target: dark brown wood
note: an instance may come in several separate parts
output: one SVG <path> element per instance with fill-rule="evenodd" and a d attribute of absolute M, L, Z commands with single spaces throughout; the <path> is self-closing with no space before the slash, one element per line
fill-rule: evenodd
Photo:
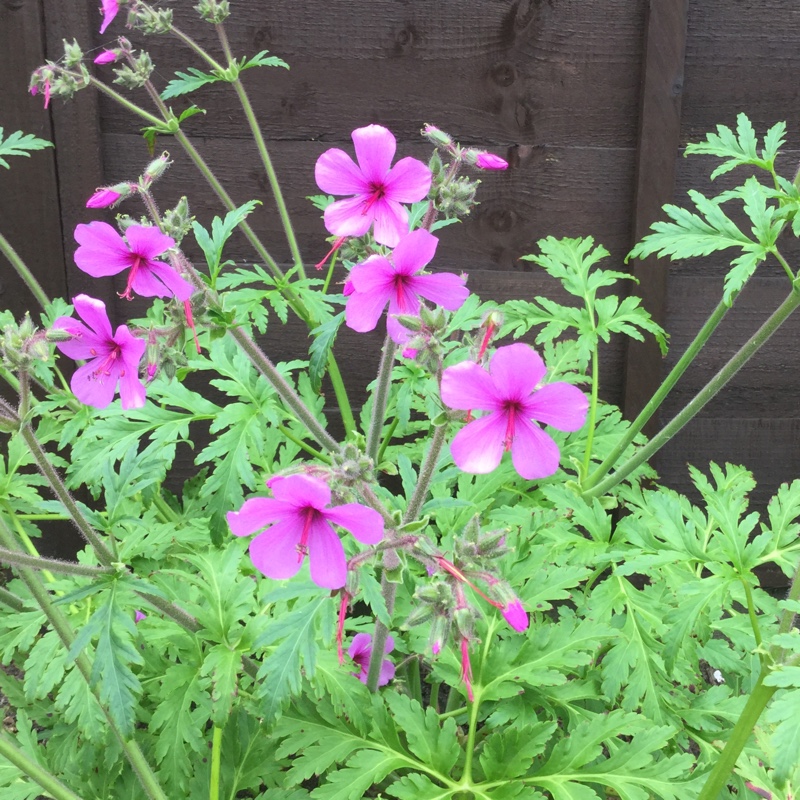
<path fill-rule="evenodd" d="M 646 25 L 646 44 L 643 68 L 638 157 L 632 235 L 634 243 L 645 234 L 653 222 L 662 217 L 661 205 L 672 201 L 674 190 L 675 166 L 680 132 L 683 71 L 687 24 L 688 0 L 651 0 Z M 624 414 L 631 420 L 640 412 L 662 380 L 662 358 L 658 345 L 650 336 L 642 342 L 629 341 L 625 365 Z M 655 321 L 663 325 L 666 317 L 667 283 L 667 266 L 665 261 L 652 258 L 633 263 L 633 274 L 638 281 L 636 292 Z M 653 417 L 645 428 L 647 434 L 658 429 L 658 417 Z"/>
<path fill-rule="evenodd" d="M 113 281 L 108 278 L 93 278 L 80 271 L 74 264 L 73 255 L 77 246 L 73 234 L 76 225 L 109 215 L 84 208 L 86 201 L 104 180 L 97 99 L 97 92 L 90 88 L 79 92 L 70 102 L 54 101 L 52 110 L 53 128 L 58 176 L 58 195 L 61 207 L 61 231 L 63 255 L 66 266 L 68 299 L 85 292 L 105 302 L 113 323 L 116 297 Z M 63 56 L 63 39 L 87 43 L 91 41 L 91 32 L 99 26 L 97 3 L 64 3 L 57 0 L 42 0 L 45 20 L 45 42 L 47 59 L 56 60 Z"/>
<path fill-rule="evenodd" d="M 50 296 L 62 295 L 66 288 L 64 262 L 61 240 L 55 155 L 51 149 L 32 153 L 30 158 L 16 157 L 9 159 L 10 171 L 0 167 L 0 225 L 6 238 L 37 277 L 45 292 Z M 30 73 L 44 61 L 41 0 L 0 1 L 0 123 L 6 137 L 17 129 L 52 142 L 51 115 L 42 109 L 43 97 L 31 97 L 28 91 Z M 0 308 L 10 308 L 17 318 L 27 310 L 38 312 L 37 303 L 8 262 L 0 254 Z"/>

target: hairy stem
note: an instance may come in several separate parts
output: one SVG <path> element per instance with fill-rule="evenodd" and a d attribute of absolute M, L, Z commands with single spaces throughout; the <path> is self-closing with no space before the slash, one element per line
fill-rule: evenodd
<path fill-rule="evenodd" d="M 403 520 L 405 523 L 414 521 L 418 516 L 426 498 L 435 469 L 445 441 L 447 426 L 443 425 L 435 427 L 428 451 L 420 468 L 420 474 L 413 494 L 409 501 Z"/>
<path fill-rule="evenodd" d="M 377 377 L 377 384 L 373 397 L 372 412 L 367 439 L 366 454 L 376 465 L 383 427 L 390 386 L 395 353 L 398 345 L 387 335 L 383 345 L 382 354 Z"/>
<path fill-rule="evenodd" d="M 29 777 L 43 789 L 55 800 L 83 800 L 80 796 L 76 794 L 34 760 L 17 747 L 3 734 L 0 738 L 0 755 Z"/>
<path fill-rule="evenodd" d="M 85 577 L 95 577 L 105 574 L 113 574 L 115 569 L 108 567 L 100 567 L 30 555 L 23 552 L 9 550 L 0 546 L 0 562 L 17 567 L 24 567 L 40 571 L 49 571 Z"/>
<path fill-rule="evenodd" d="M 645 446 L 630 458 L 617 470 L 603 481 L 584 491 L 584 496 L 595 497 L 604 495 L 623 480 L 633 471 L 648 460 L 691 420 L 714 397 L 763 345 L 800 304 L 800 289 L 796 286 L 780 306 L 714 377 L 698 393 L 692 401 Z"/>
<path fill-rule="evenodd" d="M 50 300 L 33 274 L 2 234 L 0 232 L 0 251 L 7 259 L 20 277 L 34 296 L 41 307 L 43 308 L 50 304 Z"/>
<path fill-rule="evenodd" d="M 657 410 L 716 329 L 730 308 L 726 303 L 721 301 L 714 310 L 683 355 L 675 365 L 649 401 L 614 447 L 609 455 L 583 484 L 585 492 L 591 489 L 605 477 L 634 439 Z"/>
<path fill-rule="evenodd" d="M 223 728 L 215 725 L 213 729 L 210 778 L 209 787 L 209 800 L 219 800 L 220 795 L 221 759 L 222 742 Z"/>

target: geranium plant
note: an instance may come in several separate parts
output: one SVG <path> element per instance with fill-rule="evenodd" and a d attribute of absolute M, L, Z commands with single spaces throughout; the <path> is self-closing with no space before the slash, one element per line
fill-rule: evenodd
<path fill-rule="evenodd" d="M 88 209 L 119 208 L 116 227 L 90 217 L 74 231 L 76 266 L 95 277 L 127 273 L 123 297 L 155 297 L 144 316 L 112 329 L 103 303 L 87 294 L 51 301 L 2 234 L 0 249 L 43 307 L 20 321 L 3 312 L 0 492 L 0 560 L 14 571 L 0 591 L 0 687 L 14 710 L 14 728 L 0 733 L 0 790 L 6 799 L 251 798 L 266 800 L 625 798 L 793 797 L 800 782 L 800 637 L 794 622 L 800 610 L 800 481 L 781 487 L 764 515 L 747 510 L 754 479 L 742 466 L 690 467 L 701 504 L 662 487 L 648 461 L 734 375 L 800 303 L 797 274 L 779 251 L 779 238 L 800 234 L 800 190 L 775 169 L 786 126 L 775 125 L 760 144 L 745 115 L 688 149 L 724 159 L 714 174 L 742 168 L 747 179 L 714 199 L 692 192 L 693 211 L 672 207 L 631 255 L 682 258 L 734 251 L 720 304 L 639 417 L 631 422 L 599 397 L 598 347 L 613 335 L 667 338 L 623 285 L 629 273 L 599 266 L 608 253 L 591 239 L 542 239 L 528 259 L 561 283 L 573 304 L 542 298 L 481 302 L 456 264 L 438 263 L 436 231 L 468 214 L 476 201 L 479 170 L 506 168 L 501 157 L 463 144 L 429 123 L 420 132 L 433 149 L 427 164 L 399 152 L 392 132 L 368 120 L 352 133 L 354 150 L 329 149 L 312 165 L 322 195 L 312 198 L 332 238 L 327 272 L 306 271 L 270 157 L 239 75 L 245 68 L 287 66 L 266 52 L 236 57 L 226 35 L 227 1 L 201 0 L 196 9 L 219 33 L 221 58 L 208 53 L 174 25 L 172 10 L 136 1 L 103 0 L 101 33 L 120 25 L 176 37 L 204 62 L 157 89 L 150 56 L 120 36 L 89 65 L 78 43 L 66 43 L 64 58 L 36 69 L 29 90 L 49 104 L 84 89 L 100 91 L 146 122 L 145 136 L 182 147 L 222 204 L 208 229 L 190 215 L 190 197 L 161 213 L 157 185 L 171 161 L 166 152 L 123 182 L 98 189 L 84 201 Z M 284 271 L 247 222 L 259 200 L 236 206 L 180 125 L 197 107 L 176 115 L 165 102 L 213 83 L 229 83 L 241 103 L 281 218 L 294 263 Z M 640 433 L 762 261 L 774 258 L 786 269 L 788 298 L 696 398 L 649 443 Z M 387 335 L 367 403 L 353 410 L 337 361 L 336 338 L 342 324 L 362 333 L 385 324 Z M 256 337 L 296 316 L 310 329 L 308 359 L 273 363 Z M 53 520 L 71 520 L 87 543 L 71 562 L 42 557 L 35 542 Z M 788 599 L 776 600 L 758 587 L 757 567 L 777 563 L 792 584 Z M 36 137 L 0 131 L 0 165 L 47 145 Z M 254 264 L 239 267 L 226 258 L 227 240 L 238 228 L 252 245 Z M 181 484 L 173 470 L 178 449 L 191 453 L 198 474 Z M 152 111 L 110 85 L 107 72 L 121 89 L 145 89 Z M 726 212 L 734 204 L 752 223 L 746 232 Z M 325 403 L 335 402 L 342 433 L 328 419 Z"/>

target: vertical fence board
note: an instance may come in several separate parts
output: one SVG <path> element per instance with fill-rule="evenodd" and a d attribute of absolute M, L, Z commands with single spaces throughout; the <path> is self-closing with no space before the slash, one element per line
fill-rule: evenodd
<path fill-rule="evenodd" d="M 646 43 L 643 67 L 639 142 L 635 202 L 632 234 L 634 242 L 642 237 L 653 222 L 662 217 L 661 206 L 674 198 L 675 166 L 681 126 L 681 103 L 688 11 L 688 0 L 651 0 L 646 27 Z M 624 411 L 627 418 L 634 418 L 642 409 L 660 383 L 662 375 L 662 357 L 658 346 L 651 336 L 643 342 L 629 341 L 625 365 Z M 667 285 L 667 268 L 663 260 L 651 258 L 635 262 L 633 272 L 639 283 L 635 290 L 642 299 L 644 306 L 658 323 L 663 325 L 666 315 Z M 655 417 L 644 430 L 651 433 L 659 426 Z"/>

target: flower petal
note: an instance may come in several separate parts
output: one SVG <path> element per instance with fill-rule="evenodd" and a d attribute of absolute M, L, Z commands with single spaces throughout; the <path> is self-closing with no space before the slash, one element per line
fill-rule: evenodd
<path fill-rule="evenodd" d="M 451 273 L 439 273 L 427 275 L 417 275 L 410 278 L 411 286 L 415 293 L 448 310 L 455 310 L 461 307 L 468 297 L 470 292 L 465 285 L 465 278 Z"/>
<path fill-rule="evenodd" d="M 80 224 L 75 228 L 74 237 L 80 245 L 74 255 L 75 264 L 83 271 L 95 277 L 101 277 L 114 275 L 131 266 L 134 258 L 121 236 L 109 224 L 97 221 L 87 224 Z"/>
<path fill-rule="evenodd" d="M 158 228 L 151 226 L 143 226 L 131 225 L 125 231 L 125 236 L 129 245 L 131 252 L 146 260 L 150 260 L 159 256 L 169 249 L 176 246 L 174 239 L 161 232 Z"/>
<path fill-rule="evenodd" d="M 180 302 L 189 299 L 195 291 L 194 287 L 191 283 L 180 276 L 171 266 L 160 261 L 151 260 L 147 262 L 148 271 L 154 275 L 166 288 L 169 294 L 175 296 Z M 133 282 L 133 289 L 144 296 L 153 296 L 151 295 L 146 295 L 136 288 L 136 281 Z M 140 274 L 144 273 L 144 268 L 140 268 Z"/>
<path fill-rule="evenodd" d="M 246 500 L 238 512 L 230 512 L 225 516 L 232 533 L 237 536 L 247 536 L 262 530 L 269 525 L 285 519 L 296 514 L 294 506 L 283 501 L 270 498 L 257 497 Z M 298 535 L 299 540 L 302 524 L 295 522 L 299 526 Z"/>
<path fill-rule="evenodd" d="M 334 202 L 324 210 L 324 223 L 327 230 L 337 236 L 362 236 L 368 231 L 373 221 L 373 215 L 369 213 L 363 213 L 365 205 L 364 197 L 360 194 L 355 197 Z"/>
<path fill-rule="evenodd" d="M 373 330 L 376 326 L 388 302 L 389 298 L 377 291 L 372 292 L 355 292 L 348 298 L 345 311 L 345 319 L 347 326 L 358 332 L 365 332 Z"/>
<path fill-rule="evenodd" d="M 370 187 L 361 170 L 346 152 L 337 148 L 332 148 L 323 153 L 317 160 L 315 168 L 315 179 L 317 184 L 322 191 L 334 195 L 359 195 L 370 192 Z"/>
<path fill-rule="evenodd" d="M 396 140 L 393 134 L 383 126 L 374 124 L 357 129 L 352 132 L 352 137 L 358 162 L 365 179 L 368 183 L 382 185 L 386 176 L 390 169 L 396 148 Z"/>
<path fill-rule="evenodd" d="M 120 325 L 117 329 L 114 340 L 120 348 L 120 360 L 115 367 L 119 378 L 119 389 L 122 408 L 126 409 L 139 408 L 144 406 L 146 398 L 146 390 L 139 377 L 139 364 L 144 354 L 147 345 L 144 339 L 133 337 L 126 325 Z"/>
<path fill-rule="evenodd" d="M 392 259 L 398 273 L 409 276 L 421 270 L 434 258 L 438 243 L 438 239 L 426 230 L 418 229 L 409 233 L 401 239 L 393 251 Z"/>
<path fill-rule="evenodd" d="M 562 431 L 576 431 L 583 427 L 587 414 L 589 402 L 587 397 L 578 387 L 562 382 L 557 382 L 540 387 L 525 404 L 525 411 L 527 416 L 542 423 L 550 425 Z"/>
<path fill-rule="evenodd" d="M 533 480 L 551 476 L 558 470 L 560 457 L 560 453 L 556 444 L 550 436 L 537 425 L 521 417 L 517 417 L 516 422 L 515 435 L 511 446 L 512 460 L 515 468 L 520 475 L 527 480 Z"/>
<path fill-rule="evenodd" d="M 396 247 L 402 238 L 409 233 L 409 219 L 407 209 L 398 202 L 391 200 L 386 196 L 374 203 L 372 210 L 374 218 L 374 225 L 373 234 L 376 241 L 389 247 Z"/>
<path fill-rule="evenodd" d="M 395 675 L 395 666 L 390 660 L 382 660 L 380 671 L 379 673 L 378 686 L 386 685 L 389 681 L 393 679 Z"/>
<path fill-rule="evenodd" d="M 255 568 L 267 577 L 280 580 L 292 577 L 299 571 L 302 563 L 297 547 L 300 541 L 302 530 L 294 521 L 285 520 L 276 523 L 267 531 L 256 536 L 250 543 L 249 550 L 252 562 Z"/>
<path fill-rule="evenodd" d="M 430 189 L 432 178 L 431 170 L 422 162 L 412 157 L 407 157 L 398 161 L 384 178 L 385 194 L 391 199 L 403 203 L 417 202 L 426 198 Z"/>
<path fill-rule="evenodd" d="M 500 408 L 501 404 L 497 391 L 490 375 L 479 365 L 469 360 L 444 369 L 441 384 L 441 398 L 443 403 L 451 408 L 466 410 L 476 409 L 495 410 Z"/>
<path fill-rule="evenodd" d="M 315 518 L 311 523 L 309 535 L 308 554 L 312 581 L 322 588 L 337 589 L 345 585 L 346 579 L 346 561 L 343 547 L 339 538 L 327 522 L 320 518 Z"/>
<path fill-rule="evenodd" d="M 388 301 L 388 294 L 394 285 L 395 279 L 397 274 L 391 262 L 383 256 L 373 255 L 352 268 L 349 275 L 350 293 L 357 292 L 370 292 L 377 291 L 386 292 Z"/>
<path fill-rule="evenodd" d="M 331 502 L 331 495 L 329 486 L 323 480 L 304 474 L 296 474 L 287 476 L 278 482 L 270 482 L 270 487 L 276 500 L 282 501 L 298 509 L 311 507 L 321 511 Z"/>
<path fill-rule="evenodd" d="M 375 544 L 381 541 L 384 535 L 384 520 L 378 512 L 359 503 L 351 503 L 328 509 L 322 512 L 325 518 L 349 531 L 358 541 L 368 544 Z"/>
<path fill-rule="evenodd" d="M 498 395 L 505 399 L 521 401 L 527 400 L 546 373 L 545 365 L 540 355 L 528 345 L 520 343 L 510 345 L 498 348 L 493 355 L 490 362 L 490 373 L 497 390 Z"/>
<path fill-rule="evenodd" d="M 117 381 L 115 376 L 106 374 L 102 372 L 97 373 L 99 359 L 94 359 L 75 371 L 70 382 L 70 386 L 74 394 L 82 403 L 99 409 L 106 408 L 112 401 L 115 394 Z"/>
<path fill-rule="evenodd" d="M 348 655 L 355 660 L 359 656 L 371 653 L 371 646 L 372 638 L 370 634 L 364 633 L 359 633 L 354 637 L 350 647 L 348 650 Z"/>
<path fill-rule="evenodd" d="M 500 463 L 504 448 L 504 438 L 506 430 L 506 416 L 498 412 L 494 412 L 486 416 L 468 423 L 455 437 L 450 447 L 453 460 L 460 469 L 468 473 L 485 474 L 494 470 Z"/>
<path fill-rule="evenodd" d="M 69 341 L 56 343 L 56 347 L 65 355 L 74 359 L 91 359 L 101 355 L 105 356 L 110 348 L 108 339 L 100 338 L 95 332 L 73 317 L 58 317 L 53 324 L 52 328 L 64 330 L 72 334 L 75 338 Z"/>

